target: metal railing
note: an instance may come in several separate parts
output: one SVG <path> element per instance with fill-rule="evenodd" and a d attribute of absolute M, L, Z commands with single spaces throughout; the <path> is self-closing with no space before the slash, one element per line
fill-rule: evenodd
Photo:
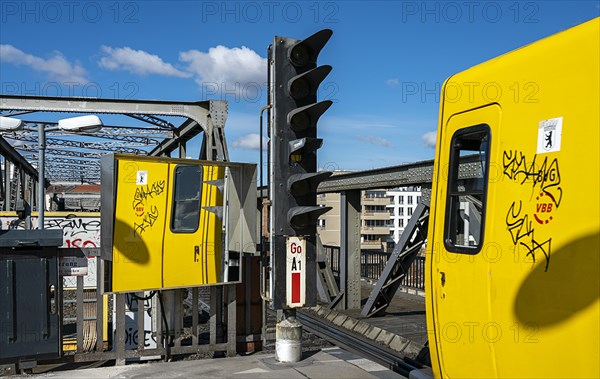
<path fill-rule="evenodd" d="M 388 258 L 390 254 L 383 252 L 375 252 L 364 250 L 361 253 L 361 277 L 367 279 L 378 280 L 384 269 L 387 263 Z M 424 290 L 425 274 L 425 257 L 418 256 L 409 268 L 407 273 L 401 282 L 401 287 L 411 289 L 420 290 Z M 340 271 L 339 263 L 340 261 L 340 246 L 324 245 L 324 250 L 325 258 L 332 270 L 337 279 Z"/>
<path fill-rule="evenodd" d="M 340 270 L 339 264 L 340 262 L 340 247 L 338 246 L 327 245 L 323 245 L 326 262 L 327 262 L 333 273 L 336 278 L 339 278 Z"/>

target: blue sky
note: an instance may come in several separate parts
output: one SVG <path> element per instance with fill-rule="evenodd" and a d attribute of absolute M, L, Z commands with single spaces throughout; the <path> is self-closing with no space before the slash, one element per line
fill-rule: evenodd
<path fill-rule="evenodd" d="M 266 103 L 266 50 L 275 35 L 302 39 L 323 28 L 330 28 L 335 33 L 319 57 L 319 63 L 333 65 L 333 70 L 320 89 L 320 99 L 332 99 L 335 103 L 320 121 L 318 132 L 325 142 L 319 153 L 319 165 L 328 169 L 361 170 L 431 159 L 434 153 L 432 135 L 437 126 L 439 87 L 448 76 L 499 55 L 598 16 L 600 11 L 600 1 L 378 1 L 316 2 L 252 1 L 246 2 L 204 1 L 2 1 L 0 5 L 0 92 L 7 94 L 98 96 L 102 97 L 193 101 L 215 99 L 229 100 L 229 117 L 226 128 L 231 160 L 245 162 L 258 162 L 258 131 L 259 111 Z M 188 146 L 188 155 L 197 156 L 198 146 Z"/>

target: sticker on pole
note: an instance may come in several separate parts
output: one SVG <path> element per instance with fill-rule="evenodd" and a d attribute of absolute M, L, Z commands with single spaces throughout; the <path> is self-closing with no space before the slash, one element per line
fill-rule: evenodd
<path fill-rule="evenodd" d="M 67 256 L 65 257 L 59 257 L 59 267 L 60 275 L 65 276 L 84 276 L 88 274 L 88 257 L 73 257 Z"/>
<path fill-rule="evenodd" d="M 302 237 L 287 237 L 286 246 L 286 289 L 287 293 L 286 300 L 287 305 L 291 308 L 298 307 L 302 307 L 305 303 L 306 279 L 306 257 L 305 253 L 306 249 L 306 240 Z"/>

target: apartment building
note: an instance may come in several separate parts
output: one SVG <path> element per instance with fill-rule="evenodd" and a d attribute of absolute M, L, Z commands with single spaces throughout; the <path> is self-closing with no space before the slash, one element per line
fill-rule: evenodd
<path fill-rule="evenodd" d="M 389 225 L 391 239 L 396 243 L 399 241 L 400 237 L 412 215 L 414 210 L 421 200 L 421 187 L 405 187 L 387 191 L 387 195 L 389 199 L 389 203 L 387 207 L 389 211 L 390 220 Z"/>
<path fill-rule="evenodd" d="M 361 250 L 389 251 L 399 239 L 413 212 L 420 200 L 420 187 L 408 187 L 391 190 L 373 190 L 363 191 L 361 198 Z M 336 193 L 319 194 L 316 201 L 319 205 L 333 207 L 330 211 L 320 218 L 317 230 L 324 245 L 340 246 L 340 195 Z"/>
<path fill-rule="evenodd" d="M 340 193 L 329 193 L 325 194 L 317 194 L 317 204 L 321 206 L 327 206 L 333 208 L 320 217 L 317 226 L 317 232 L 321 239 L 322 244 L 325 245 L 340 246 L 340 239 L 341 231 L 340 227 L 341 223 Z"/>
<path fill-rule="evenodd" d="M 388 242 L 390 235 L 390 226 L 389 228 L 390 215 L 388 207 L 390 201 L 385 190 L 369 190 L 363 192 L 361 199 L 361 250 L 367 250 L 386 251 L 388 246 Z"/>

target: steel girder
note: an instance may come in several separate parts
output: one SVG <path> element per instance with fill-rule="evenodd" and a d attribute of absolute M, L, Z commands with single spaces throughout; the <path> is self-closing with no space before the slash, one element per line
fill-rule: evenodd
<path fill-rule="evenodd" d="M 109 151 L 127 154 L 143 155 L 147 155 L 147 151 L 126 146 L 122 144 L 112 143 L 103 143 L 91 142 L 75 141 L 47 138 L 46 141 L 46 148 L 47 154 L 51 154 L 51 151 L 67 148 L 68 149 L 79 149 L 92 150 Z M 29 151 L 37 151 L 38 147 L 37 143 L 35 144 L 21 144 L 14 147 L 18 150 Z"/>
<path fill-rule="evenodd" d="M 173 129 L 175 137 L 168 141 L 164 141 L 159 147 L 153 150 L 150 155 L 168 155 L 174 150 L 178 148 L 180 143 L 184 143 L 201 132 L 205 132 L 204 147 L 209 153 L 206 159 L 213 160 L 228 160 L 228 153 L 224 138 L 224 128 L 227 115 L 227 103 L 223 101 L 180 102 L 149 100 L 135 100 L 53 97 L 0 95 L 0 110 L 44 112 L 62 112 L 73 113 L 134 115 L 140 117 L 146 116 L 153 121 L 161 120 L 155 116 L 171 116 L 184 117 L 188 119 L 180 127 Z M 213 137 L 215 130 L 218 136 L 223 136 L 222 141 Z"/>
<path fill-rule="evenodd" d="M 319 184 L 317 191 L 319 193 L 326 193 L 339 192 L 358 189 L 362 190 L 377 189 L 386 189 L 419 185 L 423 186 L 430 187 L 432 181 L 434 160 L 424 161 L 370 170 L 346 173 L 331 176 Z M 459 165 L 459 179 L 467 179 L 479 177 L 481 170 L 481 165 L 476 157 L 465 157 L 464 162 Z"/>
<path fill-rule="evenodd" d="M 181 102 L 55 97 L 0 95 L 0 114 L 7 117 L 39 112 L 53 112 L 99 114 L 120 114 L 149 123 L 151 127 L 135 127 L 105 126 L 101 131 L 92 134 L 82 133 L 77 135 L 116 140 L 120 143 L 83 142 L 52 138 L 47 139 L 47 160 L 54 170 L 54 163 L 87 167 L 91 164 L 96 165 L 96 160 L 101 154 L 92 151 L 108 151 L 144 155 L 170 155 L 176 148 L 185 151 L 185 143 L 200 133 L 205 132 L 201 148 L 204 159 L 228 161 L 228 153 L 224 135 L 224 128 L 227 115 L 227 102 L 221 101 Z M 37 132 L 20 131 L 4 135 L 10 139 L 27 142 L 37 142 Z M 2 141 L 18 155 L 16 151 L 33 152 L 38 149 L 38 145 L 22 144 L 14 148 L 4 140 Z M 179 127 L 157 116 L 173 116 L 187 118 Z M 52 131 L 52 136 L 73 136 L 73 134 L 59 131 Z M 21 158 L 23 162 L 37 158 L 37 154 L 24 154 L 27 159 Z M 51 127 L 57 122 L 25 121 L 34 124 L 43 123 Z M 69 172 L 78 173 L 77 171 L 64 169 L 60 173 L 62 177 Z M 156 146 L 149 151 L 133 147 Z M 79 181 L 80 176 L 75 176 L 72 180 Z M 35 173 L 34 177 L 38 176 L 34 168 L 28 163 Z M 84 158 L 82 159 L 69 159 L 61 157 Z M 54 179 L 51 171 L 46 170 Z"/>
<path fill-rule="evenodd" d="M 159 145 L 159 139 L 140 136 L 117 135 L 99 134 L 101 133 L 89 134 L 84 134 L 82 133 L 77 136 L 89 136 L 97 138 L 116 140 L 120 142 L 107 142 L 102 145 L 110 146 L 144 146 Z M 37 132 L 21 131 L 19 132 L 3 133 L 4 138 L 17 141 L 34 142 L 38 141 Z M 50 138 L 46 138 L 47 145 L 51 143 L 61 144 L 61 141 L 74 142 L 66 140 Z M 72 134 L 52 132 L 52 136 L 65 136 L 72 137 Z M 171 138 L 171 136 L 163 136 L 160 138 Z M 100 145 L 102 143 L 96 143 L 96 145 Z"/>

